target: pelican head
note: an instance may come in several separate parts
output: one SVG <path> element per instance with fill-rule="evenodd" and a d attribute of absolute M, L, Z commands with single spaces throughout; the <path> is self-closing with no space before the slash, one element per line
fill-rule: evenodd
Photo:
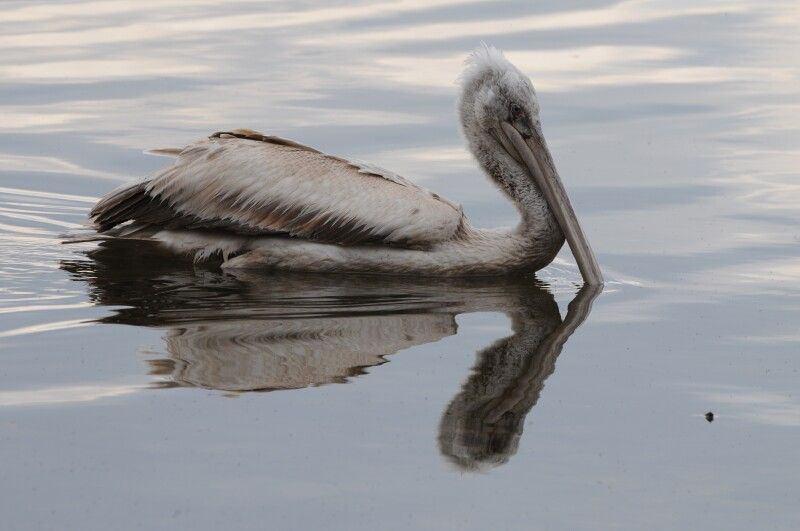
<path fill-rule="evenodd" d="M 462 125 L 468 138 L 476 133 L 492 135 L 499 142 L 500 123 L 505 122 L 511 124 L 525 138 L 530 138 L 539 123 L 539 103 L 531 80 L 514 66 L 499 50 L 488 46 L 484 46 L 472 52 L 467 61 L 467 66 L 462 77 L 463 92 L 461 97 Z"/>
<path fill-rule="evenodd" d="M 459 102 L 459 110 L 462 128 L 471 150 L 485 171 L 516 204 L 523 217 L 523 230 L 537 231 L 542 239 L 554 242 L 553 254 L 559 250 L 565 236 L 585 280 L 588 284 L 602 284 L 603 280 L 597 261 L 579 224 L 544 138 L 539 116 L 539 104 L 532 81 L 495 48 L 483 45 L 469 56 L 462 78 L 462 91 Z"/>

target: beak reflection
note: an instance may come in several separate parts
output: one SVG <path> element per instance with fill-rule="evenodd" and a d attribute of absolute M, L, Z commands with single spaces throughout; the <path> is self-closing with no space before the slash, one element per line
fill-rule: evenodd
<path fill-rule="evenodd" d="M 496 342 L 477 354 L 477 361 L 470 376 L 445 410 L 441 419 L 438 440 L 441 453 L 462 470 L 484 471 L 504 464 L 517 452 L 526 417 L 538 401 L 546 380 L 555 370 L 556 361 L 566 341 L 589 315 L 593 301 L 602 290 L 599 286 L 584 285 L 569 305 L 566 315 L 562 322 L 557 306 L 550 296 L 532 300 L 530 306 L 509 313 L 516 334 Z"/>

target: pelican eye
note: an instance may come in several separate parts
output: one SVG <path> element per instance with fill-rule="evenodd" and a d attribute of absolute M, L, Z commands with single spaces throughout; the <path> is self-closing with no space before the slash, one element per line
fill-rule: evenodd
<path fill-rule="evenodd" d="M 519 105 L 515 103 L 511 103 L 509 109 L 510 118 L 515 119 L 521 118 L 524 113 L 522 109 Z"/>

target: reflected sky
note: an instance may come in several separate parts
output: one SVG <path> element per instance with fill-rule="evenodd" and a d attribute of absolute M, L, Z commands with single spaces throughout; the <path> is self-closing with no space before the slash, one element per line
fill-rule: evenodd
<path fill-rule="evenodd" d="M 10 527 L 105 529 L 112 520 L 122 528 L 248 528 L 268 521 L 287 528 L 507 529 L 653 528 L 796 529 L 800 524 L 796 498 L 798 349 L 800 105 L 800 15 L 795 2 L 610 0 L 555 2 L 456 0 L 331 2 L 151 0 L 4 1 L 0 6 L 0 400 L 0 507 Z M 462 204 L 476 226 L 511 226 L 517 214 L 486 181 L 463 146 L 455 116 L 456 80 L 464 58 L 482 40 L 500 47 L 533 79 L 541 102 L 543 126 L 558 166 L 609 282 L 587 319 L 564 346 L 547 342 L 568 320 L 579 277 L 568 251 L 535 278 L 502 285 L 228 276 L 211 267 L 171 262 L 138 249 L 104 249 L 90 243 L 61 246 L 61 234 L 81 227 L 92 201 L 121 183 L 150 173 L 166 162 L 145 150 L 179 146 L 217 130 L 248 127 L 384 166 Z"/>

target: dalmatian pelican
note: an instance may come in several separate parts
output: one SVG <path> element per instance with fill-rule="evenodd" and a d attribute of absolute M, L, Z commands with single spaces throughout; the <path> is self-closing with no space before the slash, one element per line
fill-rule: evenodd
<path fill-rule="evenodd" d="M 602 273 L 571 205 L 544 138 L 539 117 L 539 106 L 532 82 L 496 49 L 485 45 L 469 55 L 462 78 L 458 114 L 469 149 L 487 175 L 516 206 L 522 220 L 515 229 L 477 229 L 469 223 L 461 207 L 389 171 L 370 165 L 332 156 L 297 142 L 244 129 L 219 132 L 168 154 L 176 156 L 175 163 L 151 177 L 108 194 L 94 206 L 90 216 L 101 238 L 144 238 L 157 240 L 175 252 L 194 254 L 196 261 L 221 255 L 222 268 L 444 276 L 501 275 L 542 269 L 553 259 L 567 240 L 586 284 L 601 285 Z"/>

